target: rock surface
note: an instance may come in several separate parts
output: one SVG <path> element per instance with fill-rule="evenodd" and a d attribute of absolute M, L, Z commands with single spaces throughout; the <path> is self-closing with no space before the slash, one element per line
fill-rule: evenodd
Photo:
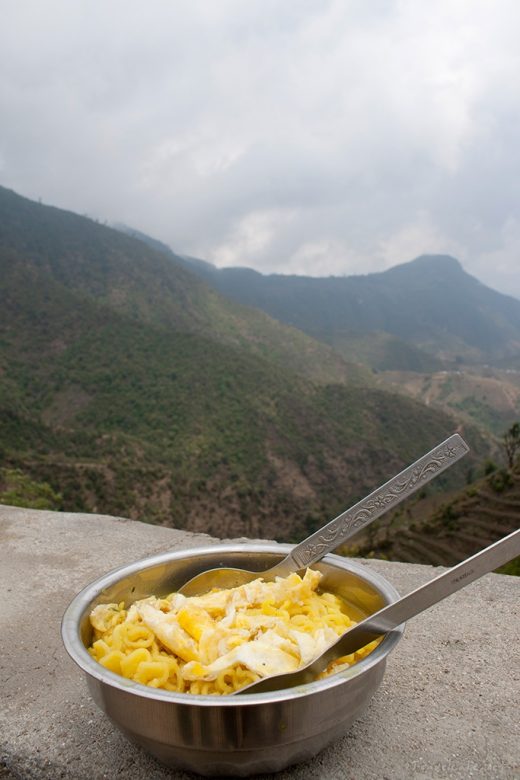
<path fill-rule="evenodd" d="M 84 677 L 65 652 L 60 637 L 60 620 L 67 605 L 81 588 L 110 569 L 159 552 L 219 543 L 217 539 L 114 517 L 47 512 L 0 506 L 0 668 L 2 681 L 0 719 L 0 778 L 91 780 L 120 777 L 135 780 L 190 780 L 194 774 L 166 769 L 128 742 L 89 698 Z M 399 646 L 388 662 L 386 675 L 366 713 L 343 738 L 308 762 L 269 776 L 282 780 L 400 778 L 427 780 L 451 778 L 516 778 L 520 776 L 520 731 L 518 713 L 520 694 L 520 578 L 488 575 L 410 622 Z M 438 573 L 433 567 L 375 561 L 361 562 L 385 576 L 404 594 Z"/>

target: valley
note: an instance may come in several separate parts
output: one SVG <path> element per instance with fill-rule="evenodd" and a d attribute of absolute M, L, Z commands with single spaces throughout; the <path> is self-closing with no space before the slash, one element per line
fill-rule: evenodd
<path fill-rule="evenodd" d="M 484 475 L 487 461 L 500 459 L 500 436 L 519 416 L 519 377 L 503 365 L 517 344 L 517 301 L 475 288 L 455 261 L 422 260 L 399 267 L 399 289 L 423 299 L 403 312 L 403 296 L 395 290 L 392 272 L 356 281 L 357 293 L 372 289 L 373 302 L 364 311 L 378 312 L 378 330 L 354 331 L 336 325 L 335 312 L 349 309 L 349 295 L 339 302 L 335 281 L 320 290 L 322 312 L 313 326 L 279 320 L 244 300 L 236 301 L 194 270 L 194 264 L 147 237 L 129 235 L 75 214 L 33 202 L 0 187 L 0 502 L 61 510 L 106 513 L 228 538 L 242 536 L 292 542 L 301 540 L 458 429 L 470 444 L 472 454 L 428 487 L 429 508 L 407 529 L 406 547 L 383 536 L 359 542 L 362 554 L 420 555 L 420 543 L 437 502 L 449 492 L 466 491 Z M 442 342 L 435 295 L 445 296 L 443 273 L 469 293 L 464 327 L 445 305 L 441 321 L 450 334 Z M 327 338 L 318 322 L 328 305 L 324 289 L 335 289 Z M 495 349 L 497 366 L 482 366 L 482 358 Z M 406 341 L 404 331 L 415 316 L 413 331 L 422 337 Z M 314 312 L 304 299 L 298 303 L 301 318 Z M 427 299 L 430 316 L 422 322 Z M 282 299 L 271 286 L 272 300 Z"/>

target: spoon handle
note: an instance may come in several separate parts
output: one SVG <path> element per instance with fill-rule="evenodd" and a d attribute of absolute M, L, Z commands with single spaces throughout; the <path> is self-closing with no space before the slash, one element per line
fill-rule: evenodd
<path fill-rule="evenodd" d="M 304 684 L 313 680 L 334 660 L 353 653 L 380 636 L 388 632 L 491 571 L 506 563 L 520 554 L 520 528 L 507 536 L 426 583 L 397 601 L 385 607 L 362 621 L 344 634 L 320 656 L 308 665 L 297 671 L 268 677 L 236 691 L 236 693 L 263 693 Z"/>
<path fill-rule="evenodd" d="M 338 516 L 295 547 L 283 562 L 284 568 L 294 571 L 309 566 L 337 547 L 358 531 L 389 510 L 457 461 L 469 451 L 469 447 L 459 434 L 454 434 L 444 441 L 387 482 Z"/>
<path fill-rule="evenodd" d="M 484 549 L 416 589 L 392 604 L 385 607 L 362 621 L 343 635 L 333 646 L 331 657 L 339 657 L 353 652 L 379 636 L 392 630 L 479 578 L 506 563 L 520 554 L 520 528 L 507 536 Z"/>

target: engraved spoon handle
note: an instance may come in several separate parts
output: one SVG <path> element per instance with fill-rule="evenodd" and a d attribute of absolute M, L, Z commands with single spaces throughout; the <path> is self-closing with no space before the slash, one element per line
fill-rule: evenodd
<path fill-rule="evenodd" d="M 380 487 L 332 520 L 326 525 L 296 546 L 284 560 L 274 568 L 286 572 L 295 571 L 311 565 L 336 548 L 354 534 L 410 495 L 457 461 L 469 451 L 469 447 L 459 434 L 454 434 L 444 441 Z"/>

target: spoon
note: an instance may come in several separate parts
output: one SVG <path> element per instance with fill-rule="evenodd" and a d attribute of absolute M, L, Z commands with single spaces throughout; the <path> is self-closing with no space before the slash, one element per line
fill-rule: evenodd
<path fill-rule="evenodd" d="M 178 591 L 187 597 L 207 593 L 213 588 L 225 589 L 240 586 L 260 577 L 273 580 L 276 576 L 286 577 L 293 571 L 298 571 L 315 563 L 358 531 L 406 498 L 457 461 L 469 451 L 469 447 L 459 434 L 454 434 L 364 498 L 332 520 L 295 547 L 288 556 L 274 566 L 264 571 L 250 571 L 242 569 L 224 567 L 211 569 L 198 574 L 186 582 Z"/>
<path fill-rule="evenodd" d="M 346 632 L 318 658 L 296 671 L 267 677 L 235 691 L 234 694 L 268 692 L 304 684 L 316 679 L 317 675 L 325 669 L 331 661 L 352 653 L 384 634 L 389 632 L 487 573 L 506 563 L 520 554 L 520 528 L 502 539 L 484 549 L 403 597 L 368 617 Z"/>

